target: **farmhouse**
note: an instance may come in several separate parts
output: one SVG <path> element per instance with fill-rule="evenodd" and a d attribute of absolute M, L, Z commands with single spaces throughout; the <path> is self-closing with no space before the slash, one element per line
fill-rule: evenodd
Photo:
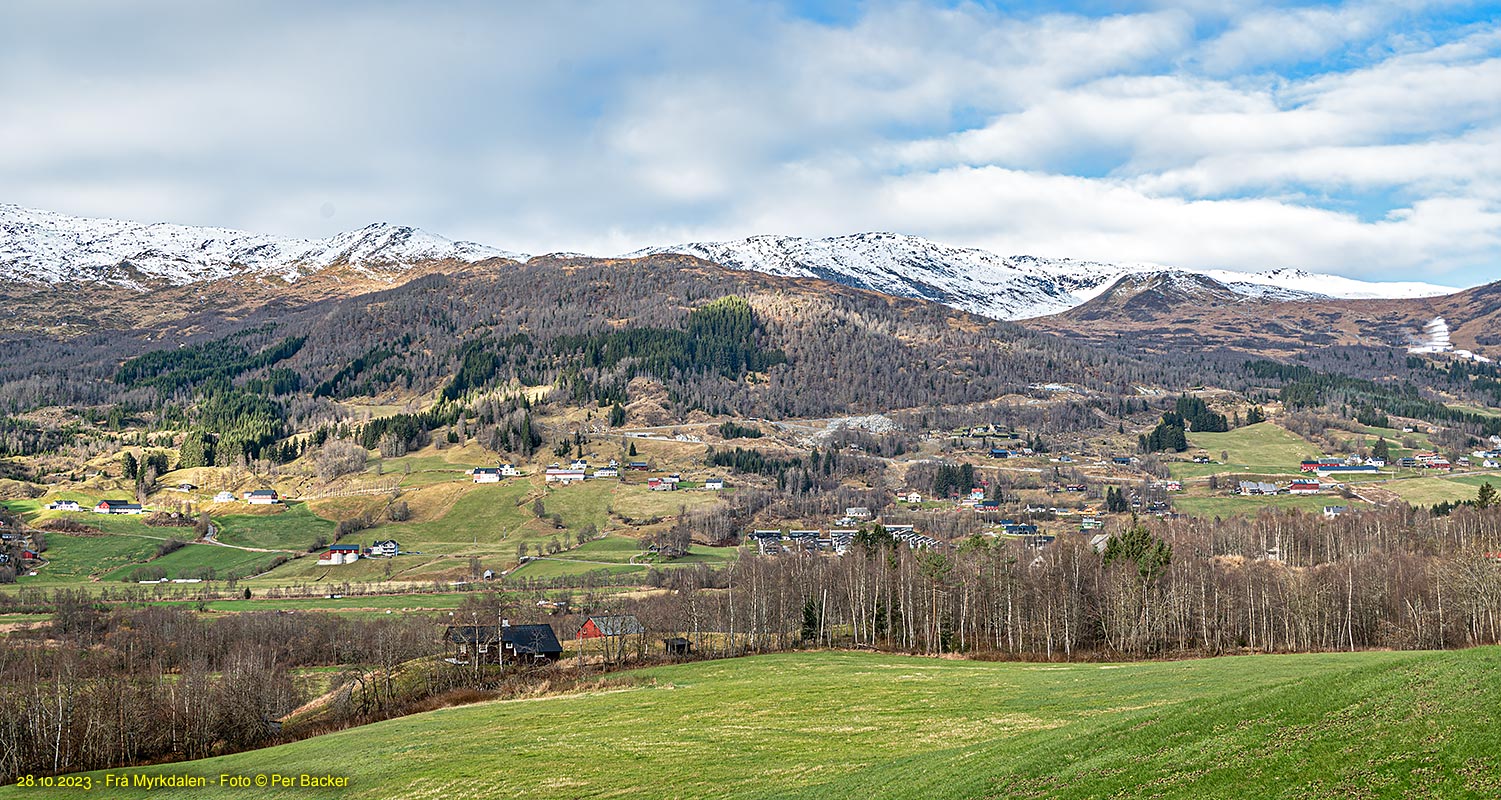
<path fill-rule="evenodd" d="M 1317 494 L 1322 490 L 1322 485 L 1316 480 L 1294 480 L 1289 485 L 1288 490 L 1290 494 L 1301 495 Z"/>
<path fill-rule="evenodd" d="M 500 468 L 482 467 L 473 469 L 472 474 L 473 483 L 498 483 L 502 477 Z"/>
<path fill-rule="evenodd" d="M 723 478 L 717 477 L 712 477 L 705 480 L 704 486 L 705 490 L 720 491 L 725 488 L 725 482 Z"/>
<path fill-rule="evenodd" d="M 279 503 L 279 495 L 274 489 L 260 489 L 246 493 L 245 498 L 250 504 L 257 505 L 267 505 Z"/>
<path fill-rule="evenodd" d="M 94 507 L 93 512 L 103 514 L 142 514 L 143 510 L 141 505 L 121 500 L 101 500 L 99 504 Z"/>
<path fill-rule="evenodd" d="M 534 624 L 512 625 L 503 620 L 501 631 L 501 641 L 505 663 L 536 664 L 556 662 L 562 654 L 562 648 L 551 626 L 546 624 Z"/>
<path fill-rule="evenodd" d="M 609 467 L 602 467 L 595 470 L 593 477 L 597 479 L 602 478 L 619 478 L 620 472 L 618 467 L 611 466 Z"/>
<path fill-rule="evenodd" d="M 635 615 L 619 615 L 615 616 L 589 616 L 577 631 L 576 638 L 581 639 L 608 638 L 610 637 L 645 634 L 646 630 Z"/>
<path fill-rule="evenodd" d="M 368 550 L 368 554 L 373 557 L 395 557 L 399 552 L 399 547 L 396 540 L 384 540 L 374 542 Z"/>
<path fill-rule="evenodd" d="M 80 504 L 75 500 L 57 500 L 45 506 L 48 510 L 67 511 L 81 511 Z"/>
<path fill-rule="evenodd" d="M 213 497 L 213 502 L 222 503 L 233 502 L 237 499 L 233 492 L 227 491 L 221 491 Z"/>
<path fill-rule="evenodd" d="M 587 471 L 589 468 L 589 464 L 584 459 L 576 459 L 570 463 L 570 470 Z"/>
<path fill-rule="evenodd" d="M 504 477 L 518 477 L 522 475 L 521 471 L 513 464 L 507 463 L 499 466 L 500 474 Z"/>
<path fill-rule="evenodd" d="M 1378 468 L 1374 466 L 1362 464 L 1358 465 L 1321 465 L 1316 470 L 1316 474 L 1322 477 L 1333 475 L 1366 474 L 1375 474 L 1379 472 Z"/>
<path fill-rule="evenodd" d="M 627 464 L 626 469 L 630 471 L 646 471 L 650 468 L 648 462 L 642 461 L 632 461 Z"/>
<path fill-rule="evenodd" d="M 336 544 L 329 546 L 328 550 L 319 557 L 318 565 L 336 565 L 352 563 L 360 558 L 360 546 L 355 544 Z"/>
<path fill-rule="evenodd" d="M 908 503 L 917 504 L 922 502 L 922 494 L 917 491 L 909 491 L 904 494 L 899 495 L 899 499 L 901 499 Z"/>
<path fill-rule="evenodd" d="M 548 467 L 545 472 L 545 481 L 551 483 L 555 482 L 566 485 L 586 480 L 586 472 L 582 469 L 562 468 L 554 464 Z"/>
<path fill-rule="evenodd" d="M 676 482 L 670 482 L 662 478 L 652 478 L 648 480 L 648 486 L 651 491 L 674 491 L 676 488 Z"/>

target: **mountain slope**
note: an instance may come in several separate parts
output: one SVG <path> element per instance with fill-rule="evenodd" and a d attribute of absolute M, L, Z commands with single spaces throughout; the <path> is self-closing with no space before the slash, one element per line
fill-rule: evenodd
<path fill-rule="evenodd" d="M 1213 348 L 1231 348 L 1264 354 L 1290 356 L 1316 346 L 1355 345 L 1443 355 L 1501 358 L 1501 281 L 1437 297 L 1360 299 L 1249 297 L 1208 276 L 1158 273 L 1124 276 L 1094 298 L 1063 313 L 1026 321 L 1029 327 L 1083 340 L 1129 342 L 1144 350 L 1164 352 Z"/>
<path fill-rule="evenodd" d="M 1375 283 L 1286 269 L 1251 274 L 1224 270 L 1194 270 L 1139 263 L 1113 263 L 1020 256 L 1003 257 L 984 250 L 943 245 L 918 237 L 887 233 L 866 233 L 822 239 L 764 236 L 725 242 L 691 243 L 640 250 L 625 257 L 664 253 L 693 255 L 727 267 L 787 276 L 815 277 L 890 294 L 930 300 L 997 319 L 1023 319 L 1059 313 L 1087 302 L 1125 275 L 1178 273 L 1206 275 L 1240 296 L 1279 300 L 1335 298 L 1429 297 L 1454 292 L 1452 288 L 1420 283 Z"/>
<path fill-rule="evenodd" d="M 161 285 L 181 285 L 247 274 L 276 276 L 288 281 L 330 266 L 343 265 L 372 274 L 387 268 L 446 259 L 473 261 L 495 257 L 524 261 L 526 256 L 470 242 L 455 242 L 419 229 L 380 223 L 320 240 L 277 237 L 228 229 L 85 218 L 0 204 L 0 278 L 23 283 L 102 282 L 139 288 Z"/>

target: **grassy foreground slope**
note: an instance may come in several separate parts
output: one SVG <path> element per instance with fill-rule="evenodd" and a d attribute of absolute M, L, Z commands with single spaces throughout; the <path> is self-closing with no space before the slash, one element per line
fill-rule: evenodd
<path fill-rule="evenodd" d="M 633 673 L 637 685 L 619 690 L 445 709 L 264 750 L 145 771 L 188 774 L 333 772 L 351 777 L 349 789 L 271 791 L 250 789 L 153 790 L 151 797 L 574 797 L 911 798 L 984 797 L 1495 797 L 1501 788 L 1501 648 L 1462 651 L 1268 656 L 1114 665 L 1005 664 L 832 652 L 786 654 L 659 668 Z M 26 797 L 24 790 L 5 789 L 0 797 Z M 110 796 L 147 796 L 139 789 Z"/>

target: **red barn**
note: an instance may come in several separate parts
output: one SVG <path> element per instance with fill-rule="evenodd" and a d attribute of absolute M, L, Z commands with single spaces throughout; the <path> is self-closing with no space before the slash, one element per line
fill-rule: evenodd
<path fill-rule="evenodd" d="M 645 634 L 645 628 L 634 615 L 622 615 L 620 616 L 592 616 L 587 618 L 576 634 L 576 638 L 586 639 Z"/>

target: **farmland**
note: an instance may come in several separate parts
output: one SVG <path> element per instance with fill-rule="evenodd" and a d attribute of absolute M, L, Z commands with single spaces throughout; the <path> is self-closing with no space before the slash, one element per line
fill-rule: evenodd
<path fill-rule="evenodd" d="M 1308 797 L 1493 795 L 1501 786 L 1501 726 L 1496 725 L 1501 689 L 1491 677 L 1501 665 L 1501 650 L 1479 648 L 1463 651 L 1261 656 L 1124 664 L 1009 664 L 835 652 L 796 653 L 656 668 L 629 674 L 629 685 L 592 692 L 453 708 L 375 724 L 274 748 L 202 761 L 130 770 L 150 774 L 335 774 L 349 777 L 348 797 L 676 796 L 683 797 L 935 798 L 993 796 L 1225 796 L 1255 787 L 1259 796 Z M 208 790 L 153 789 L 152 797 L 304 797 L 307 790 L 227 789 L 210 785 Z M 5 788 L 0 797 L 27 797 L 25 789 Z M 111 796 L 147 796 L 138 788 Z"/>

